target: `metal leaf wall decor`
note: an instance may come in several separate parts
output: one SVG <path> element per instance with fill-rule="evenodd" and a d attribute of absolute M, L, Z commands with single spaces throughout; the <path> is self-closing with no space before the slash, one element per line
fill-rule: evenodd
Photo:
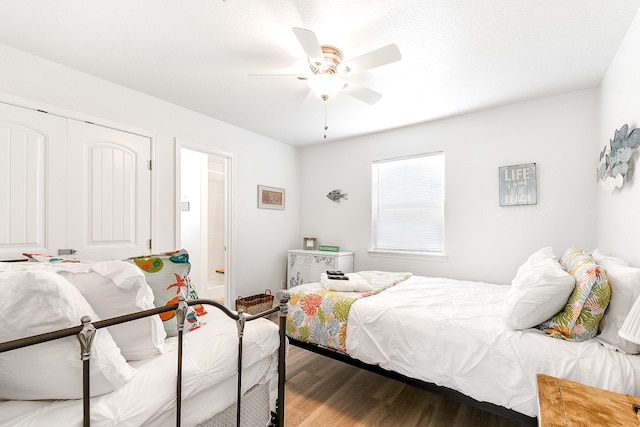
<path fill-rule="evenodd" d="M 616 188 L 621 188 L 624 182 L 629 179 L 630 168 L 629 163 L 633 155 L 633 151 L 640 143 L 640 128 L 633 129 L 627 136 L 628 126 L 626 123 L 621 129 L 615 131 L 614 137 L 610 142 L 609 148 L 605 145 L 599 155 L 600 166 L 597 171 L 597 177 L 598 181 L 602 181 L 603 186 L 608 192 L 612 192 Z"/>

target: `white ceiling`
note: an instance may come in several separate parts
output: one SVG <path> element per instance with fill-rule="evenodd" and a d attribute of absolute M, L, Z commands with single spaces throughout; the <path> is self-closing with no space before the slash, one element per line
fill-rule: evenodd
<path fill-rule="evenodd" d="M 301 146 L 370 133 L 533 98 L 598 86 L 640 4 L 640 0 L 401 0 L 78 0 L 0 0 L 0 43 L 13 47 L 295 146 Z M 310 95 L 305 82 L 292 77 L 251 77 L 247 74 L 276 72 L 303 73 L 309 70 L 305 55 L 291 29 L 298 26 L 315 32 L 321 44 L 338 46 L 347 60 L 394 42 L 402 52 L 402 60 L 356 75 L 353 80 L 385 95 L 373 107 L 342 93 L 326 103 Z M 328 129 L 324 140 L 325 107 Z"/>

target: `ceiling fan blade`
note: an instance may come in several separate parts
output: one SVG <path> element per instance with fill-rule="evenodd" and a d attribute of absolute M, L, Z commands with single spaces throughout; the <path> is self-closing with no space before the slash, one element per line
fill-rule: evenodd
<path fill-rule="evenodd" d="M 346 80 L 346 85 L 343 91 L 348 94 L 368 104 L 372 105 L 376 103 L 381 99 L 383 95 L 375 91 L 349 80 Z"/>
<path fill-rule="evenodd" d="M 303 93 L 299 98 L 299 102 L 297 108 L 298 111 L 305 109 L 312 102 L 311 100 L 316 98 L 311 89 L 307 86 Z"/>
<path fill-rule="evenodd" d="M 358 73 L 397 61 L 401 59 L 401 54 L 398 48 L 395 44 L 390 44 L 345 62 L 338 66 L 338 72 L 343 73 L 354 74 Z"/>
<path fill-rule="evenodd" d="M 299 79 L 300 80 L 306 80 L 307 78 L 303 75 L 299 73 L 249 73 L 248 76 L 251 77 L 295 77 Z"/>
<path fill-rule="evenodd" d="M 325 66 L 325 61 L 321 46 L 314 32 L 303 28 L 293 27 L 293 31 L 306 54 L 310 62 L 311 62 L 317 66 Z"/>

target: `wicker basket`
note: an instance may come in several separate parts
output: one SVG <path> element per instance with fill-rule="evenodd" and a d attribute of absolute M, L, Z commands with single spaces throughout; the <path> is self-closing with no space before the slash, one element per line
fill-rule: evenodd
<path fill-rule="evenodd" d="M 265 311 L 271 309 L 273 305 L 274 297 L 268 288 L 265 293 L 253 295 L 248 297 L 238 297 L 236 300 L 236 310 L 242 309 L 246 313 L 254 315 Z"/>

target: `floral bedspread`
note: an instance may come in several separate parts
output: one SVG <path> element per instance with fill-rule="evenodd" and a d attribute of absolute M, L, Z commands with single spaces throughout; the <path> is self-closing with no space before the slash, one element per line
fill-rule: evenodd
<path fill-rule="evenodd" d="M 346 326 L 350 308 L 353 303 L 359 299 L 374 295 L 411 277 L 412 273 L 404 272 L 361 271 L 356 273 L 369 283 L 374 290 L 363 292 L 338 292 L 327 289 L 320 283 L 311 283 L 297 286 L 289 290 L 290 296 L 286 325 L 287 335 L 294 339 L 323 346 L 346 354 Z"/>

